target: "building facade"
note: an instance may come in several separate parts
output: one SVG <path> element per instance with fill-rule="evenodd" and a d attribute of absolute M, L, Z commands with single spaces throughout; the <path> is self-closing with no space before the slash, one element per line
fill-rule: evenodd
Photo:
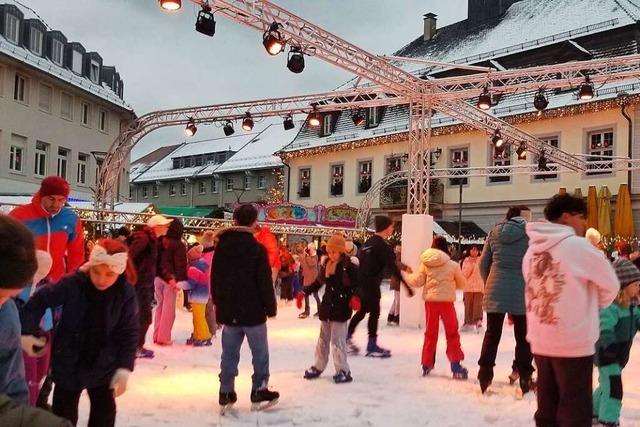
<path fill-rule="evenodd" d="M 133 110 L 123 100 L 123 83 L 114 66 L 105 66 L 98 52 L 87 52 L 80 43 L 68 41 L 62 32 L 48 30 L 42 22 L 36 19 L 26 19 L 22 10 L 11 4 L 0 4 L 0 153 L 0 195 L 31 195 L 39 188 L 41 179 L 49 175 L 57 175 L 65 178 L 71 186 L 71 197 L 83 200 L 92 200 L 100 165 L 105 153 L 119 134 L 122 125 L 135 117 Z M 121 172 L 118 195 L 121 200 L 127 196 L 129 167 L 128 162 Z"/>

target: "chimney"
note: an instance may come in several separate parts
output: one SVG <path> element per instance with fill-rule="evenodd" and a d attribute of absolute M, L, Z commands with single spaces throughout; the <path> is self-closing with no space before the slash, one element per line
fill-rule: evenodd
<path fill-rule="evenodd" d="M 435 35 L 436 31 L 436 27 L 437 15 L 432 13 L 428 13 L 424 15 L 424 33 L 423 40 L 428 41 L 432 40 Z"/>

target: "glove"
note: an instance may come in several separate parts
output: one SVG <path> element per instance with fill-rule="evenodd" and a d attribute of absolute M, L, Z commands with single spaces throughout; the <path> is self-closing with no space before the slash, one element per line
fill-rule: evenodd
<path fill-rule="evenodd" d="M 617 344 L 613 343 L 603 348 L 600 348 L 599 353 L 599 362 L 600 366 L 610 365 L 617 362 Z"/>
<path fill-rule="evenodd" d="M 114 397 L 118 397 L 126 391 L 128 378 L 132 371 L 122 368 L 118 368 L 113 376 L 110 384 L 110 388 L 113 389 Z"/>
<path fill-rule="evenodd" d="M 361 308 L 361 301 L 359 297 L 355 295 L 353 295 L 350 300 L 349 303 L 350 308 L 354 311 L 359 311 Z"/>
<path fill-rule="evenodd" d="M 32 335 L 21 335 L 21 346 L 23 350 L 28 356 L 33 357 L 42 357 L 46 352 L 46 345 L 47 341 L 45 337 L 39 338 Z"/>
<path fill-rule="evenodd" d="M 302 307 L 302 303 L 304 299 L 304 292 L 299 292 L 296 296 L 296 307 L 299 309 L 303 308 Z"/>

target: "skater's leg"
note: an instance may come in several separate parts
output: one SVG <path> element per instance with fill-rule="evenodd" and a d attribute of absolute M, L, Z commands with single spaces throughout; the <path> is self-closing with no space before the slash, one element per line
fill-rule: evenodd
<path fill-rule="evenodd" d="M 320 332 L 316 347 L 315 354 L 315 358 L 314 367 L 320 371 L 324 371 L 328 363 L 329 354 L 330 348 L 330 344 L 332 336 L 331 325 L 329 321 L 321 321 L 321 325 Z"/>
<path fill-rule="evenodd" d="M 461 347 L 460 336 L 458 330 L 458 322 L 454 305 L 453 303 L 439 303 L 440 307 L 440 314 L 444 327 L 447 345 L 446 353 L 450 362 L 461 362 L 464 358 L 464 354 Z"/>
<path fill-rule="evenodd" d="M 87 390 L 90 401 L 90 414 L 88 423 L 88 427 L 111 427 L 115 426 L 116 410 L 116 404 L 114 395 L 112 389 L 105 385 Z"/>
<path fill-rule="evenodd" d="M 530 380 L 532 374 L 534 369 L 532 363 L 533 357 L 529 343 L 526 339 L 527 330 L 526 319 L 526 315 L 513 315 L 514 333 L 516 342 L 515 353 L 515 364 L 521 378 L 526 381 Z"/>
<path fill-rule="evenodd" d="M 222 347 L 221 362 L 221 371 L 219 375 L 220 381 L 220 392 L 223 393 L 233 392 L 235 379 L 238 374 L 238 365 L 240 358 L 240 350 L 244 337 L 244 331 L 242 327 L 237 327 L 225 325 L 222 331 L 222 336 L 221 343 Z"/>
<path fill-rule="evenodd" d="M 266 322 L 262 324 L 255 326 L 243 328 L 247 337 L 247 339 L 252 355 L 252 363 L 254 371 L 252 378 L 252 390 L 257 390 L 267 388 L 270 375 L 269 368 L 269 355 L 267 335 L 267 327 Z"/>
<path fill-rule="evenodd" d="M 614 423 L 619 421 L 621 408 L 621 402 L 623 395 L 623 391 L 621 377 L 621 368 L 619 364 L 615 363 L 610 365 L 599 367 L 599 382 L 600 386 L 598 387 L 599 395 L 598 401 L 594 400 L 594 414 L 598 414 L 598 421 L 603 422 Z"/>
<path fill-rule="evenodd" d="M 423 367 L 433 368 L 435 363 L 435 355 L 439 330 L 439 312 L 437 303 L 425 302 L 425 314 L 426 318 L 424 338 L 421 361 Z"/>
<path fill-rule="evenodd" d="M 347 334 L 347 322 L 339 322 L 333 321 L 330 322 L 331 332 L 331 350 L 333 354 L 333 359 L 335 367 L 336 373 L 343 371 L 347 373 L 351 371 L 350 370 L 347 360 L 347 346 L 346 342 Z"/>
<path fill-rule="evenodd" d="M 535 359 L 538 370 L 537 377 L 537 391 L 536 395 L 537 401 L 537 410 L 534 417 L 537 427 L 558 426 L 557 418 L 559 395 L 558 384 L 555 377 L 553 362 L 553 358 L 549 357 L 536 355 Z M 591 418 L 591 413 L 588 414 Z"/>
<path fill-rule="evenodd" d="M 478 379 L 482 382 L 486 381 L 489 382 L 493 379 L 493 368 L 495 365 L 498 347 L 501 337 L 505 313 L 487 313 L 487 328 L 484 336 L 481 353 L 478 363 L 480 367 L 478 374 Z"/>
<path fill-rule="evenodd" d="M 70 421 L 74 426 L 77 424 L 78 416 L 78 404 L 82 390 L 67 390 L 58 385 L 56 385 L 54 389 L 52 409 L 54 414 Z"/>

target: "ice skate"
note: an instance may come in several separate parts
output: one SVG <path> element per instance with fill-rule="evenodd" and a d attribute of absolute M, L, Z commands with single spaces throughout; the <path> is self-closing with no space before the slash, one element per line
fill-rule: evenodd
<path fill-rule="evenodd" d="M 342 370 L 332 377 L 334 378 L 333 379 L 336 384 L 346 383 L 350 383 L 353 380 L 350 372 L 346 372 Z"/>
<path fill-rule="evenodd" d="M 513 369 L 511 374 L 508 377 L 510 385 L 512 385 L 517 381 L 518 381 L 520 377 L 519 373 L 517 369 Z"/>
<path fill-rule="evenodd" d="M 434 368 L 427 365 L 422 365 L 422 376 L 428 376 L 432 370 Z"/>
<path fill-rule="evenodd" d="M 318 370 L 315 366 L 311 366 L 310 368 L 305 371 L 304 376 L 305 379 L 315 379 L 319 377 L 322 373 L 322 371 Z"/>
<path fill-rule="evenodd" d="M 274 406 L 278 403 L 279 397 L 279 392 L 269 390 L 266 388 L 263 389 L 255 390 L 251 392 L 250 399 L 252 403 L 251 407 L 251 411 L 262 411 Z"/>
<path fill-rule="evenodd" d="M 368 357 L 387 358 L 391 357 L 391 351 L 387 349 L 382 348 L 377 345 L 376 337 L 370 337 L 367 347 L 366 356 Z"/>
<path fill-rule="evenodd" d="M 467 380 L 468 378 L 468 372 L 467 368 L 463 367 L 459 362 L 452 362 L 451 365 L 451 369 L 453 378 L 459 380 Z"/>
<path fill-rule="evenodd" d="M 225 414 L 229 413 L 232 409 L 237 400 L 237 394 L 234 392 L 220 392 L 219 395 L 220 415 L 224 416 Z"/>

